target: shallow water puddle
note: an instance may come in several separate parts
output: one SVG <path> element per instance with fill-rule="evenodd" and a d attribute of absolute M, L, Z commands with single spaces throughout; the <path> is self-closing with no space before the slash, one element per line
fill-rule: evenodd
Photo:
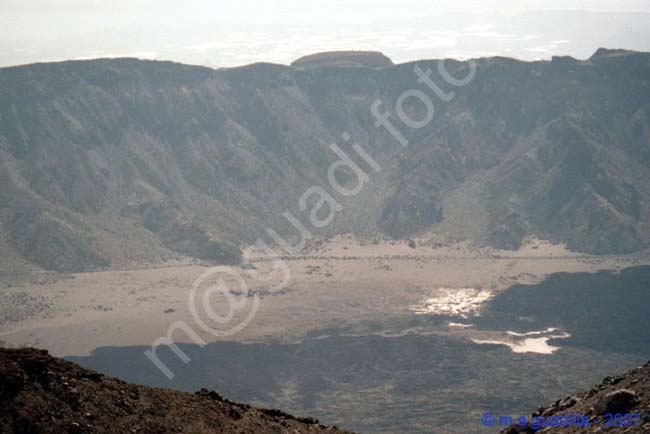
<path fill-rule="evenodd" d="M 563 332 L 556 328 L 549 328 L 542 331 L 536 331 L 524 333 L 519 333 L 508 330 L 503 338 L 495 338 L 487 339 L 471 338 L 472 342 L 479 344 L 486 344 L 503 345 L 507 346 L 515 353 L 525 353 L 552 354 L 560 348 L 560 347 L 550 345 L 548 342 L 553 339 L 565 339 L 570 337 L 569 333 Z"/>
<path fill-rule="evenodd" d="M 419 304 L 411 307 L 412 311 L 417 314 L 434 314 L 465 318 L 478 315 L 481 305 L 487 301 L 492 295 L 490 291 L 471 288 L 438 288 L 440 295 L 428 298 Z"/>

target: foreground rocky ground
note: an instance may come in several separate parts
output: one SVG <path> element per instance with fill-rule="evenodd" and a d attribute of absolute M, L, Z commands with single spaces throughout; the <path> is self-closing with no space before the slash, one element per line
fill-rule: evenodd
<path fill-rule="evenodd" d="M 203 389 L 193 394 L 129 384 L 49 355 L 47 351 L 34 349 L 0 349 L 0 433 L 211 433 L 346 433 L 336 427 L 326 427 L 313 418 L 292 416 L 279 410 L 258 408 L 236 403 L 224 398 L 216 392 Z M 501 434 L 521 434 L 539 432 L 558 432 L 574 434 L 606 432 L 617 433 L 650 433 L 650 362 L 619 376 L 605 378 L 602 383 L 581 394 L 558 400 L 551 405 L 540 408 L 527 419 L 541 421 L 536 430 L 529 424 L 525 427 L 513 426 L 502 430 Z M 589 426 L 548 426 L 553 418 L 561 419 L 563 415 L 573 416 L 580 415 L 588 418 Z M 631 418 L 613 419 L 611 427 L 605 427 L 606 413 L 626 415 L 631 414 Z"/>
<path fill-rule="evenodd" d="M 293 416 L 277 410 L 255 408 L 227 400 L 215 392 L 204 389 L 194 394 L 134 385 L 80 367 L 72 363 L 52 357 L 45 350 L 27 349 L 0 349 L 0 432 L 5 433 L 199 433 L 344 433 L 335 427 L 329 428 L 319 424 L 316 419 Z"/>
<path fill-rule="evenodd" d="M 596 386 L 581 394 L 555 401 L 552 405 L 540 408 L 527 419 L 537 424 L 537 431 L 530 422 L 528 427 L 512 427 L 502 430 L 502 434 L 520 434 L 537 432 L 578 434 L 589 433 L 650 433 L 650 361 L 643 366 L 614 377 L 606 377 L 600 385 Z M 588 417 L 588 425 L 583 418 L 582 426 L 575 426 L 576 415 Z M 566 415 L 566 422 L 570 426 L 552 426 L 563 423 L 561 418 Z"/>

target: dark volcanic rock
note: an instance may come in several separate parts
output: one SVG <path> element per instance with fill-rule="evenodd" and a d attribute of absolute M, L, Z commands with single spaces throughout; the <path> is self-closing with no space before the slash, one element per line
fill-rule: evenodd
<path fill-rule="evenodd" d="M 534 432 L 579 434 L 596 433 L 650 433 L 650 361 L 646 364 L 617 377 L 606 377 L 601 384 L 577 396 L 558 400 L 552 405 L 540 408 L 533 416 L 549 420 L 554 417 L 577 415 L 589 417 L 589 426 L 577 426 L 577 423 L 572 426 L 550 426 L 542 427 L 542 431 L 530 431 Z M 602 416 L 606 413 L 626 415 L 639 415 L 631 418 L 622 418 L 618 421 L 612 420 L 612 426 L 604 426 L 608 419 Z M 515 427 L 501 430 L 501 434 L 513 434 L 519 431 L 511 431 Z"/>
<path fill-rule="evenodd" d="M 629 411 L 637 402 L 635 391 L 620 389 L 609 393 L 602 397 L 595 407 L 594 412 L 599 415 L 603 415 L 606 413 L 613 413 L 611 414 L 619 413 L 623 414 Z"/>
<path fill-rule="evenodd" d="M 255 434 L 278 433 L 344 433 L 340 429 L 321 426 L 316 419 L 304 417 L 297 417 L 278 410 L 258 409 L 226 400 L 217 393 L 203 389 L 194 395 L 170 390 L 151 388 L 129 384 L 80 367 L 72 363 L 49 356 L 46 351 L 31 349 L 0 349 L 0 433 L 12 434 L 23 433 L 35 434 L 84 433 L 172 433 L 221 434 L 248 433 Z"/>

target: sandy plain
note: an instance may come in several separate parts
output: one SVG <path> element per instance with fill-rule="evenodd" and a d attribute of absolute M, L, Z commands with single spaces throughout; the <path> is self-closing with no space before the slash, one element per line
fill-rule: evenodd
<path fill-rule="evenodd" d="M 566 247 L 532 239 L 517 252 L 475 247 L 465 243 L 446 246 L 426 246 L 419 243 L 413 248 L 403 241 L 359 241 L 350 236 L 339 236 L 333 239 L 315 244 L 298 255 L 288 255 L 279 260 L 257 251 L 251 256 L 254 269 L 232 268 L 227 272 L 215 272 L 214 266 L 188 261 L 182 261 L 149 268 L 82 273 L 62 276 L 38 275 L 28 282 L 3 288 L 0 306 L 0 344 L 11 346 L 35 346 L 48 349 L 56 356 L 86 355 L 97 347 L 110 346 L 150 345 L 181 322 L 205 342 L 220 340 L 255 341 L 267 339 L 294 339 L 314 330 L 427 313 L 426 309 L 433 305 L 462 319 L 468 303 L 471 309 L 476 309 L 492 295 L 517 283 L 532 284 L 555 272 L 590 272 L 622 269 L 630 266 L 650 264 L 650 255 L 592 256 L 569 252 Z M 197 340 L 180 329 L 171 334 L 176 342 L 191 342 Z M 450 327 L 472 339 L 471 329 Z M 464 296 L 469 290 L 478 296 L 476 304 Z M 196 295 L 193 312 L 189 298 L 194 286 Z M 285 272 L 273 272 L 280 265 Z M 197 283 L 207 273 L 207 279 Z"/>

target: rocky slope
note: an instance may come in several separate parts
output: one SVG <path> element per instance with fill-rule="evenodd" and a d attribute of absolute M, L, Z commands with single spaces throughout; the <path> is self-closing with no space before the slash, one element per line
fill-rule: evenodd
<path fill-rule="evenodd" d="M 208 434 L 215 433 L 345 433 L 335 427 L 325 427 L 312 418 L 296 417 L 277 410 L 255 408 L 229 401 L 215 392 L 203 389 L 195 394 L 191 394 L 162 389 L 157 389 L 129 384 L 80 367 L 72 363 L 49 356 L 46 351 L 33 349 L 0 349 L 0 432 L 7 434 L 30 433 L 159 433 L 164 432 Z"/>
<path fill-rule="evenodd" d="M 289 239 L 298 232 L 282 214 L 289 209 L 312 234 L 327 236 L 342 232 L 399 237 L 430 235 L 441 241 L 465 240 L 514 249 L 529 235 L 567 242 L 575 250 L 598 253 L 630 252 L 648 247 L 650 236 L 650 53 L 600 50 L 589 59 L 555 58 L 551 61 L 525 62 L 503 58 L 478 58 L 476 77 L 465 86 L 449 86 L 440 76 L 436 61 L 416 61 L 421 70 L 432 69 L 431 80 L 455 97 L 444 103 L 426 85 L 418 83 L 413 63 L 395 65 L 378 53 L 327 53 L 300 60 L 296 66 L 258 64 L 225 70 L 131 59 L 107 59 L 30 65 L 0 69 L 0 252 L 3 257 L 0 273 L 31 267 L 62 271 L 75 271 L 161 261 L 179 254 L 222 263 L 239 262 L 239 246 L 261 238 L 271 244 L 268 227 Z M 328 145 L 336 142 L 371 179 L 357 195 L 345 197 L 333 191 L 327 170 L 338 158 Z M 402 93 L 415 88 L 429 95 L 436 109 L 432 121 L 419 128 L 411 128 L 398 119 L 395 103 Z M 311 186 L 321 186 L 343 207 L 326 228 L 316 228 L 309 223 L 312 201 L 300 208 L 300 196 Z M 404 148 L 384 127 L 377 127 L 370 107 L 378 100 L 409 145 Z M 407 98 L 403 108 L 411 119 L 424 119 L 426 107 L 415 98 Z M 376 173 L 350 146 L 356 140 L 382 168 Z M 445 66 L 454 77 L 467 75 L 467 63 L 447 61 Z M 341 170 L 337 177 L 351 189 L 356 183 L 356 176 Z M 341 139 L 345 132 L 354 140 Z"/>
<path fill-rule="evenodd" d="M 650 433 L 650 361 L 645 365 L 619 376 L 605 378 L 602 383 L 579 395 L 567 397 L 557 401 L 549 406 L 541 407 L 528 418 L 530 425 L 525 427 L 515 426 L 501 430 L 502 434 L 519 434 L 539 432 L 581 434 L 601 432 L 616 433 Z M 580 427 L 575 414 L 588 418 L 588 422 L 583 419 Z M 569 417 L 564 423 L 569 426 L 557 426 L 565 415 Z M 630 418 L 621 417 L 614 420 L 616 414 L 623 416 L 630 413 Z M 612 421 L 609 420 L 608 413 L 612 415 Z M 576 422 L 571 421 L 571 415 Z M 557 418 L 556 422 L 552 421 Z"/>

